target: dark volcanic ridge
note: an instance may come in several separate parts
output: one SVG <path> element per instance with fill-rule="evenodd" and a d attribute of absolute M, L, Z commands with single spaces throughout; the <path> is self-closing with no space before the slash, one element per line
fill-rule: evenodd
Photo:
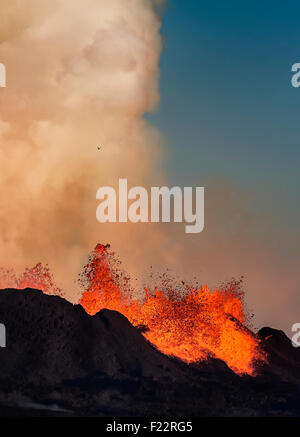
<path fill-rule="evenodd" d="M 154 348 L 124 316 L 115 311 L 103 310 L 94 316 L 89 316 L 80 305 L 73 305 L 60 297 L 47 295 L 37 290 L 0 290 L 0 322 L 6 326 L 6 348 L 0 348 L 0 415 L 65 416 L 258 416 L 300 416 L 300 350 L 294 348 L 286 335 L 281 331 L 264 327 L 257 334 L 261 340 L 260 347 L 268 354 L 268 363 L 257 369 L 257 377 L 238 376 L 230 370 L 224 362 L 213 358 L 195 365 L 187 365 L 179 360 L 164 355 Z"/>

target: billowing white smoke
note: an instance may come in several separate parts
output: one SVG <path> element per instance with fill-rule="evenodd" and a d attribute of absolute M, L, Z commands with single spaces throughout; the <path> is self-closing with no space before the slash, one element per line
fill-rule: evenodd
<path fill-rule="evenodd" d="M 67 291 L 70 299 L 77 299 L 74 285 L 78 271 L 97 242 L 112 243 L 115 249 L 127 258 L 129 265 L 140 265 L 142 252 L 145 263 L 147 259 L 146 247 L 153 254 L 164 238 L 158 227 L 143 225 L 132 228 L 129 224 L 100 225 L 96 220 L 96 190 L 103 185 L 116 185 L 119 177 L 127 177 L 130 184 L 147 186 L 160 159 L 159 134 L 143 120 L 143 114 L 154 109 L 158 102 L 158 65 L 161 48 L 160 21 L 155 9 L 160 1 L 142 0 L 1 0 L 0 61 L 5 64 L 7 72 L 7 87 L 0 90 L 0 265 L 20 270 L 41 261 L 49 263 L 58 281 Z M 155 185 L 162 181 L 159 171 L 155 178 Z M 165 256 L 157 252 L 157 258 Z"/>

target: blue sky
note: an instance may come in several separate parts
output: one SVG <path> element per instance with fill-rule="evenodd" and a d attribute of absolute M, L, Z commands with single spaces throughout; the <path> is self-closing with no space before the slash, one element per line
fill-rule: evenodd
<path fill-rule="evenodd" d="M 169 0 L 163 20 L 164 49 L 161 60 L 161 103 L 157 112 L 147 117 L 159 128 L 164 136 L 170 153 L 164 163 L 172 183 L 180 185 L 203 185 L 209 189 L 211 181 L 217 178 L 229 181 L 242 193 L 248 193 L 253 200 L 252 206 L 266 221 L 274 219 L 282 229 L 292 229 L 297 233 L 300 214 L 298 198 L 300 153 L 300 124 L 299 119 L 300 90 L 291 86 L 291 65 L 300 61 L 300 37 L 299 26 L 300 4 L 295 1 L 223 1 Z"/>

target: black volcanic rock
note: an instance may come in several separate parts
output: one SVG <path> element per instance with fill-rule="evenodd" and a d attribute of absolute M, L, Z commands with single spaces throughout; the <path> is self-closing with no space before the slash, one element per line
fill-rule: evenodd
<path fill-rule="evenodd" d="M 276 355 L 280 357 L 284 360 L 289 361 L 291 365 L 300 366 L 300 349 L 293 346 L 292 342 L 282 330 L 279 330 L 268 327 L 264 327 L 258 331 L 258 336 L 262 341 L 265 350 L 272 356 Z"/>
<path fill-rule="evenodd" d="M 284 416 L 296 416 L 300 414 L 299 352 L 292 347 L 290 342 L 282 332 L 266 328 L 257 333 L 261 340 L 261 346 L 268 356 L 268 364 L 259 370 L 256 377 L 239 377 L 230 370 L 224 362 L 213 358 L 201 363 L 190 366 L 178 360 L 163 355 L 147 342 L 139 330 L 133 327 L 125 317 L 115 311 L 103 310 L 93 317 L 89 316 L 80 305 L 73 305 L 59 297 L 46 295 L 37 290 L 0 290 L 0 322 L 5 324 L 7 332 L 7 347 L 0 349 L 0 415 L 105 416 L 250 416 L 275 415 Z"/>
<path fill-rule="evenodd" d="M 269 327 L 264 327 L 256 334 L 261 341 L 261 347 L 266 353 L 268 358 L 268 362 L 266 366 L 266 370 L 280 375 L 282 379 L 290 380 L 292 378 L 300 379 L 300 349 L 293 347 L 292 342 L 283 331 L 274 329 Z"/>
<path fill-rule="evenodd" d="M 150 375 L 162 376 L 167 375 L 171 368 L 177 367 L 174 363 L 151 346 L 123 315 L 115 311 L 103 310 L 93 317 L 89 316 L 80 305 L 74 305 L 57 296 L 44 295 L 41 291 L 28 289 L 18 291 L 6 290 L 0 291 L 0 321 L 5 324 L 7 332 L 7 347 L 0 350 L 1 377 L 26 377 L 29 382 L 38 378 L 52 382 L 82 377 L 97 372 L 113 377 L 124 374 L 134 376 L 146 377 Z"/>

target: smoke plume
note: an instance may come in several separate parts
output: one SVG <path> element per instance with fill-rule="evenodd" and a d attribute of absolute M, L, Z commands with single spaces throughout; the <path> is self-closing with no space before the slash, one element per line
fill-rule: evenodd
<path fill-rule="evenodd" d="M 114 248 L 126 259 L 129 265 L 138 267 L 140 262 L 147 262 L 145 247 L 154 253 L 157 241 L 160 245 L 164 238 L 158 226 L 136 225 L 133 233 L 131 224 L 100 225 L 96 220 L 96 190 L 103 185 L 117 186 L 118 177 L 126 177 L 131 185 L 146 185 L 155 176 L 156 185 L 164 179 L 159 169 L 161 150 L 159 133 L 144 120 L 143 113 L 154 110 L 159 100 L 158 81 L 158 65 L 161 49 L 159 8 L 163 5 L 161 1 L 137 0 L 33 0 L 22 2 L 15 0 L 1 0 L 0 59 L 7 68 L 7 87 L 0 92 L 0 229 L 0 263 L 2 267 L 14 267 L 19 271 L 40 261 L 49 264 L 60 286 L 65 288 L 70 299 L 77 300 L 75 285 L 76 275 L 86 260 L 87 255 L 97 242 L 112 243 Z M 164 262 L 169 255 L 157 253 L 157 258 Z M 144 260 L 139 256 L 143 250 Z"/>

